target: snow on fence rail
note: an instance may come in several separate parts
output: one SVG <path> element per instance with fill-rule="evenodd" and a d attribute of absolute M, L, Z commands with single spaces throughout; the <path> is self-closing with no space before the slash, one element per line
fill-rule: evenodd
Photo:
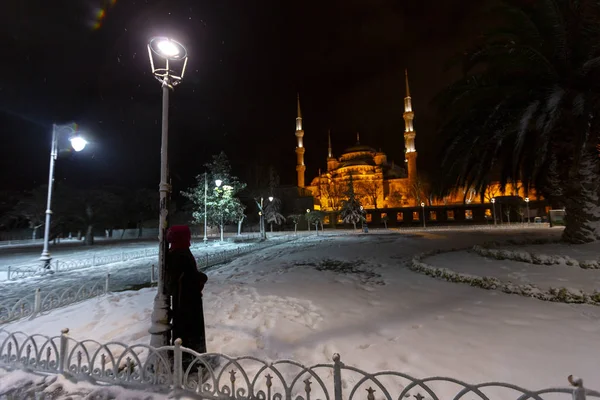
<path fill-rule="evenodd" d="M 51 262 L 50 267 L 50 271 L 55 272 L 63 272 L 76 270 L 120 262 L 132 260 L 158 255 L 158 248 L 150 248 L 136 251 L 121 252 L 116 254 L 100 255 L 95 255 L 90 258 L 67 260 L 65 261 L 57 259 Z M 41 262 L 37 267 L 31 266 L 14 267 L 8 266 L 7 271 L 7 280 L 14 280 L 41 275 L 49 272 L 49 270 L 42 267 Z"/>
<path fill-rule="evenodd" d="M 110 290 L 110 274 L 107 274 L 103 281 L 95 283 L 87 283 L 81 286 L 74 286 L 55 289 L 43 294 L 39 288 L 31 295 L 18 299 L 15 303 L 14 299 L 0 302 L 0 324 L 6 323 L 26 317 L 34 318 L 38 315 L 48 314 L 51 310 L 107 294 Z"/>
<path fill-rule="evenodd" d="M 16 301 L 13 299 L 0 302 L 0 324 L 6 323 L 26 317 L 34 318 L 38 315 L 47 313 L 54 309 L 96 297 L 102 296 L 110 292 L 110 274 L 107 274 L 104 280 L 95 284 L 87 283 L 79 287 L 75 286 L 56 289 L 43 294 L 39 288 L 33 293 Z M 262 249 L 295 240 L 295 237 L 287 237 L 282 240 L 271 242 L 264 242 L 254 245 L 202 256 L 196 258 L 199 268 L 206 268 L 233 260 L 237 257 Z M 156 266 L 151 265 L 150 283 L 156 282 Z"/>
<path fill-rule="evenodd" d="M 321 399 L 328 400 L 381 399 L 390 400 L 414 398 L 418 400 L 447 398 L 476 400 L 503 399 L 527 400 L 566 399 L 584 400 L 588 397 L 600 398 L 599 392 L 584 388 L 582 380 L 569 375 L 568 380 L 573 387 L 530 390 L 508 383 L 493 382 L 478 384 L 470 384 L 453 378 L 437 377 L 418 379 L 403 373 L 391 371 L 370 373 L 343 363 L 339 354 L 333 354 L 333 363 L 307 366 L 293 360 L 266 361 L 252 356 L 232 357 L 217 353 L 200 354 L 183 346 L 180 339 L 175 340 L 174 345 L 157 348 L 142 344 L 130 345 L 119 342 L 100 343 L 93 340 L 78 341 L 68 336 L 69 329 L 63 329 L 60 335 L 52 337 L 0 330 L 0 366 L 9 369 L 19 368 L 50 375 L 66 375 L 70 381 L 83 379 L 94 384 L 106 383 L 141 389 L 173 393 L 177 395 L 190 395 L 212 400 L 232 399 L 288 400 Z"/>

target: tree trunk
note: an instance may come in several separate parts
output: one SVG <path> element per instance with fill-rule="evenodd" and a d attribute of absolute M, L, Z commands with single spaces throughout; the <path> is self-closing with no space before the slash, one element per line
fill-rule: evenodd
<path fill-rule="evenodd" d="M 94 243 L 93 228 L 93 224 L 92 226 L 91 224 L 87 226 L 85 238 L 85 245 L 93 245 Z"/>
<path fill-rule="evenodd" d="M 384 226 L 386 230 L 387 228 L 387 221 L 384 221 Z"/>
<path fill-rule="evenodd" d="M 273 224 L 271 221 L 270 226 L 270 232 L 273 233 Z"/>
<path fill-rule="evenodd" d="M 354 230 L 358 229 L 356 227 L 356 222 L 353 222 Z"/>
<path fill-rule="evenodd" d="M 34 241 L 37 237 L 37 234 L 38 226 L 34 226 L 32 234 L 32 238 Z"/>
<path fill-rule="evenodd" d="M 567 242 L 576 244 L 591 242 L 600 238 L 600 233 L 599 229 L 600 221 L 600 203 L 599 198 L 600 176 L 598 156 L 588 143 L 588 147 L 579 164 L 579 168 L 570 177 L 568 187 L 565 193 L 565 206 L 566 210 L 565 221 L 566 226 L 563 232 L 562 239 Z"/>
<path fill-rule="evenodd" d="M 297 233 L 297 224 L 294 224 L 295 232 L 296 235 Z"/>

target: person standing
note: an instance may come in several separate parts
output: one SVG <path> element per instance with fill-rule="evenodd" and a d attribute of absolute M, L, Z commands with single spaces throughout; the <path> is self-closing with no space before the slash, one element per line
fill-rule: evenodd
<path fill-rule="evenodd" d="M 167 233 L 167 240 L 170 246 L 167 256 L 167 282 L 169 293 L 172 298 L 172 337 L 174 342 L 179 337 L 182 341 L 182 346 L 192 349 L 199 353 L 207 353 L 206 344 L 203 309 L 202 294 L 203 289 L 208 279 L 207 275 L 199 271 L 194 257 L 190 250 L 191 242 L 191 233 L 188 225 L 172 226 Z"/>

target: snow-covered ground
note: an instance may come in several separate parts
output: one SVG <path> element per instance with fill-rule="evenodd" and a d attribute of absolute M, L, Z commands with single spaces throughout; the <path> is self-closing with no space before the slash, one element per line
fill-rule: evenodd
<path fill-rule="evenodd" d="M 532 389 L 565 386 L 567 374 L 579 375 L 591 387 L 596 386 L 600 355 L 597 343 L 600 332 L 600 309 L 592 306 L 557 304 L 436 280 L 410 271 L 405 264 L 413 254 L 439 248 L 463 247 L 487 241 L 549 234 L 532 231 L 508 232 L 496 230 L 483 232 L 474 231 L 403 234 L 393 232 L 362 235 L 334 235 L 306 237 L 294 242 L 244 256 L 210 271 L 204 298 L 209 351 L 235 355 L 251 355 L 266 359 L 292 358 L 306 365 L 331 362 L 332 353 L 340 353 L 344 362 L 367 371 L 396 370 L 417 377 L 448 376 L 469 382 L 504 381 Z M 136 292 L 123 292 L 53 311 L 50 315 L 4 325 L 6 330 L 57 335 L 62 328 L 69 327 L 72 338 L 133 343 L 149 343 L 148 332 L 154 289 L 143 289 Z M 15 380 L 15 375 L 0 374 L 0 384 Z"/>
<path fill-rule="evenodd" d="M 12 281 L 0 280 L 0 302 L 15 300 L 27 296 L 32 296 L 37 288 L 41 289 L 42 293 L 46 293 L 52 290 L 58 290 L 84 285 L 104 284 L 107 273 L 110 273 L 110 286 L 112 291 L 117 291 L 142 285 L 150 281 L 152 265 L 157 265 L 157 256 L 144 258 L 115 263 L 77 270 L 62 272 L 50 275 L 36 276 Z M 157 245 L 155 242 L 144 242 L 132 243 L 125 242 L 119 245 L 101 246 L 94 248 L 85 247 L 58 252 L 52 255 L 63 260 L 71 260 L 103 255 L 120 254 L 122 251 L 126 252 L 147 249 L 156 249 Z M 254 242 L 246 242 L 242 243 L 211 241 L 206 245 L 200 241 L 192 244 L 192 251 L 196 257 L 249 246 Z M 286 239 L 285 235 L 273 235 L 271 240 L 276 241 Z M 12 256 L 7 254 L 1 254 L 0 261 L 7 258 Z M 16 258 L 23 257 L 17 253 Z"/>

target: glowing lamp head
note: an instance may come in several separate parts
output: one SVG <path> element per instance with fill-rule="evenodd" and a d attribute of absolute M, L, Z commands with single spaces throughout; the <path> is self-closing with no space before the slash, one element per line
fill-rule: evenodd
<path fill-rule="evenodd" d="M 307 209 L 306 212 L 309 213 L 310 213 L 310 209 Z"/>
<path fill-rule="evenodd" d="M 491 201 L 493 203 L 495 203 L 496 199 L 494 198 L 492 198 Z"/>
<path fill-rule="evenodd" d="M 215 185 L 218 187 L 220 187 L 222 184 L 223 183 L 222 180 L 218 179 L 216 180 L 215 181 Z"/>
<path fill-rule="evenodd" d="M 421 207 L 424 207 L 425 205 L 425 203 L 423 202 L 421 202 Z"/>
<path fill-rule="evenodd" d="M 79 152 L 83 150 L 86 146 L 88 142 L 83 138 L 80 136 L 75 136 L 70 139 L 70 140 L 72 148 L 77 152 Z"/>
<path fill-rule="evenodd" d="M 527 196 L 524 200 L 526 200 L 524 201 L 528 203 L 529 202 L 529 198 Z"/>
<path fill-rule="evenodd" d="M 269 196 L 268 199 L 271 203 L 272 202 L 274 198 L 272 197 L 274 196 Z"/>
<path fill-rule="evenodd" d="M 149 46 L 151 50 L 156 54 L 161 57 L 168 60 L 184 60 L 187 56 L 187 52 L 184 46 L 180 43 L 174 40 L 167 37 L 155 37 L 150 40 Z"/>
<path fill-rule="evenodd" d="M 179 48 L 171 41 L 167 39 L 163 39 L 158 42 L 157 45 L 158 50 L 166 57 L 170 58 L 171 57 L 177 56 L 180 52 Z"/>

